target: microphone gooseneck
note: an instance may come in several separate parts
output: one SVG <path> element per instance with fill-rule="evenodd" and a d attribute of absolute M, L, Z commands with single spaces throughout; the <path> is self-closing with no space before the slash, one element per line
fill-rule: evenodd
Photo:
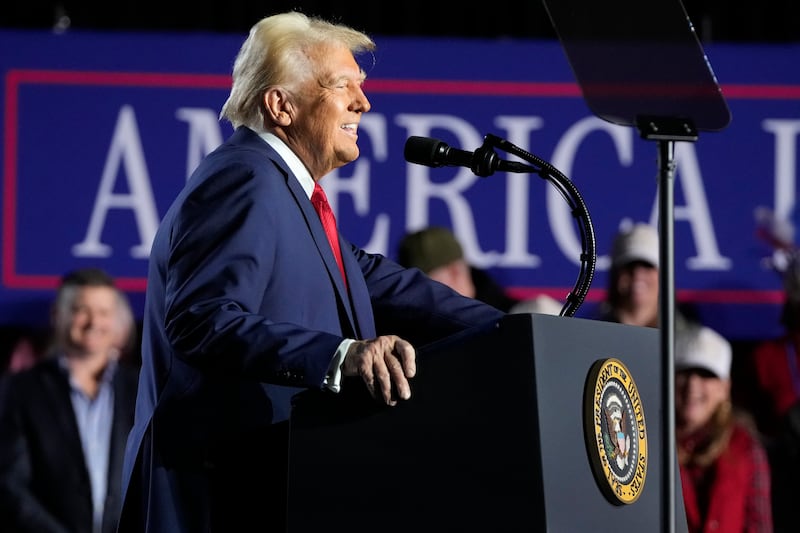
<path fill-rule="evenodd" d="M 566 297 L 566 302 L 561 311 L 561 316 L 573 316 L 584 300 L 590 287 L 596 269 L 596 244 L 593 226 L 586 206 L 580 193 L 573 183 L 560 171 L 542 159 L 495 135 L 486 134 L 483 145 L 473 152 L 452 148 L 443 141 L 428 137 L 412 136 L 407 139 L 404 151 L 406 161 L 431 167 L 452 166 L 462 166 L 470 168 L 478 177 L 486 177 L 498 171 L 536 174 L 550 182 L 567 202 L 580 230 L 582 243 L 581 268 L 574 288 Z M 517 156 L 530 164 L 499 159 L 495 151 L 495 147 Z"/>

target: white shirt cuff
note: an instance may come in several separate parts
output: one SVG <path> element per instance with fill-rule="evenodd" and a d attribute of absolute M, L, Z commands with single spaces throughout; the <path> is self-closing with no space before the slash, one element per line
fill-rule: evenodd
<path fill-rule="evenodd" d="M 339 346 L 331 362 L 327 373 L 323 382 L 324 387 L 334 392 L 339 393 L 341 386 L 341 367 L 350 345 L 356 340 L 352 339 L 345 339 Z"/>

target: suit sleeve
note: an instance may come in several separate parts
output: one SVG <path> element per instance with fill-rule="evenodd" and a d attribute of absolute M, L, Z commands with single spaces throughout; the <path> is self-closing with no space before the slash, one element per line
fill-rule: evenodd
<path fill-rule="evenodd" d="M 353 247 L 367 282 L 373 306 L 378 334 L 397 334 L 418 345 L 425 344 L 473 327 L 480 327 L 501 319 L 506 314 L 494 307 L 474 299 L 465 297 L 443 284 L 433 280 L 416 268 L 407 269 L 380 254 L 371 254 Z"/>
<path fill-rule="evenodd" d="M 284 183 L 275 185 L 262 175 L 255 175 L 251 166 L 227 167 L 188 196 L 169 228 L 169 248 L 165 278 L 165 322 L 170 344 L 179 356 L 189 364 L 209 371 L 250 375 L 260 381 L 299 386 L 321 386 L 333 355 L 343 338 L 335 332 L 309 329 L 303 321 L 288 319 L 288 309 L 296 303 L 280 292 L 288 289 L 274 287 L 276 266 L 282 260 L 277 250 L 291 239 L 292 231 L 300 240 L 300 232 L 308 232 L 304 226 L 287 229 L 286 213 L 297 211 L 293 206 L 281 205 L 291 202 Z M 269 314 L 264 311 L 264 301 L 282 300 L 287 312 Z M 303 265 L 292 265 L 300 270 Z"/>

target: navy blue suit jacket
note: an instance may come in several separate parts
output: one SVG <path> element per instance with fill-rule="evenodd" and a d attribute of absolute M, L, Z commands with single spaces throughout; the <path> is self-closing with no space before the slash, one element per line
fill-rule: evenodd
<path fill-rule="evenodd" d="M 320 388 L 337 347 L 344 338 L 368 339 L 380 334 L 398 334 L 420 344 L 502 318 L 500 310 L 463 297 L 415 270 L 406 270 L 381 255 L 370 254 L 339 237 L 350 291 L 345 287 L 319 219 L 303 189 L 278 154 L 252 130 L 242 127 L 202 162 L 163 219 L 152 246 L 143 327 L 143 360 L 134 426 L 129 437 L 123 479 L 127 494 L 120 531 L 191 531 L 282 530 L 285 510 L 287 431 L 292 395 L 305 388 Z"/>

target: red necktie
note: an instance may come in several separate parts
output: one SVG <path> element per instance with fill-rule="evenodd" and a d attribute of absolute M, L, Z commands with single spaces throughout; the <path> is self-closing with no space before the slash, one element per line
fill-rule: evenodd
<path fill-rule="evenodd" d="M 335 217 L 327 199 L 325 192 L 318 183 L 315 183 L 314 191 L 311 197 L 311 201 L 321 221 L 331 247 L 340 270 L 341 274 L 346 286 L 347 282 L 339 242 Z"/>

